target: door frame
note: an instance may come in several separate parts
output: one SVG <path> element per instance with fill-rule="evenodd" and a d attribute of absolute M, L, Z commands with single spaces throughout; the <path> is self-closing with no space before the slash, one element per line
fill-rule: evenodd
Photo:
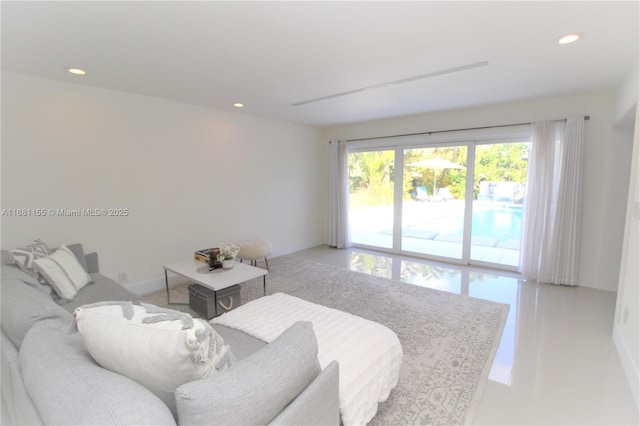
<path fill-rule="evenodd" d="M 436 261 L 465 266 L 470 265 L 517 272 L 519 268 L 506 265 L 479 261 L 470 259 L 471 245 L 471 231 L 473 203 L 473 190 L 475 170 L 475 149 L 477 145 L 482 145 L 514 142 L 530 142 L 531 136 L 531 129 L 529 125 L 523 125 L 506 128 L 491 128 L 487 129 L 454 131 L 445 133 L 430 135 L 413 135 L 375 138 L 353 141 L 347 141 L 348 154 L 359 152 L 380 151 L 394 150 L 394 207 L 392 248 L 387 248 L 354 243 L 354 247 L 378 251 L 385 253 L 398 254 Z M 448 146 L 467 146 L 467 175 L 465 189 L 465 204 L 462 249 L 462 255 L 460 259 L 432 255 L 402 250 L 402 209 L 404 162 L 404 149 L 438 148 Z"/>

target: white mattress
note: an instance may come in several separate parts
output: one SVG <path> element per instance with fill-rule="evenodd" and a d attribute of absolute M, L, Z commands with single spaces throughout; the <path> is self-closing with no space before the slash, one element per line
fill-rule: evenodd
<path fill-rule="evenodd" d="M 397 385 L 402 358 L 402 348 L 395 333 L 383 325 L 344 312 L 319 305 L 285 294 L 277 293 L 253 301 L 212 320 L 211 322 L 237 329 L 264 341 L 271 342 L 297 321 L 308 321 L 312 322 L 318 343 L 318 357 L 321 367 L 325 368 L 333 359 L 339 361 L 340 381 L 340 408 L 342 421 L 345 426 L 365 424 L 373 418 L 377 410 L 378 403 L 387 399 L 392 389 Z"/>

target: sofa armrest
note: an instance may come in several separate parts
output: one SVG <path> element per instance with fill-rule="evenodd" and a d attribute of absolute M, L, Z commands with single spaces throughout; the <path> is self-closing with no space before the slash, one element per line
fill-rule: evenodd
<path fill-rule="evenodd" d="M 92 273 L 99 273 L 99 266 L 98 255 L 95 251 L 91 253 L 87 254 L 86 253 L 85 258 L 87 266 L 87 272 L 91 274 Z"/>
<path fill-rule="evenodd" d="M 332 361 L 307 387 L 303 392 L 298 395 L 269 425 L 340 425 L 339 400 L 339 365 L 337 361 Z"/>
<path fill-rule="evenodd" d="M 269 344 L 225 370 L 219 371 L 203 379 L 193 381 L 179 386 L 174 393 L 178 416 L 178 424 L 183 425 L 264 425 L 274 420 L 313 383 L 321 372 L 317 356 L 317 343 L 311 322 L 300 321 L 295 323 Z"/>
<path fill-rule="evenodd" d="M 4 420 L 1 424 L 22 425 L 44 425 L 36 407 L 25 387 L 20 366 L 18 349 L 8 337 L 4 330 L 2 330 L 0 340 L 0 356 L 2 379 L 1 383 L 3 406 L 2 419 Z"/>

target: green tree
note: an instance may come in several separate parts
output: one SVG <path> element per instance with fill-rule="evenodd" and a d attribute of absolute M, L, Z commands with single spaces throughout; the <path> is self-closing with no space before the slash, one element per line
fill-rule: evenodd
<path fill-rule="evenodd" d="M 351 197 L 366 203 L 366 199 L 375 199 L 377 204 L 389 204 L 393 202 L 394 159 L 395 155 L 394 151 L 369 151 L 349 154 L 350 181 Z"/>

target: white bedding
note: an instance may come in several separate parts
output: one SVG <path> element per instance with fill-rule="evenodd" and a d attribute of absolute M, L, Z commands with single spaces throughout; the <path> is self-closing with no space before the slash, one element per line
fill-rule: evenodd
<path fill-rule="evenodd" d="M 403 354 L 401 345 L 395 333 L 383 325 L 337 310 L 318 305 L 286 294 L 278 293 L 273 295 L 260 298 L 211 320 L 211 322 L 240 330 L 266 342 L 271 342 L 297 321 L 303 320 L 312 322 L 318 343 L 318 357 L 321 367 L 325 368 L 333 359 L 339 361 L 340 381 L 340 409 L 342 421 L 345 426 L 354 425 L 363 425 L 372 419 L 377 410 L 378 403 L 387 399 L 390 392 L 397 384 Z"/>

